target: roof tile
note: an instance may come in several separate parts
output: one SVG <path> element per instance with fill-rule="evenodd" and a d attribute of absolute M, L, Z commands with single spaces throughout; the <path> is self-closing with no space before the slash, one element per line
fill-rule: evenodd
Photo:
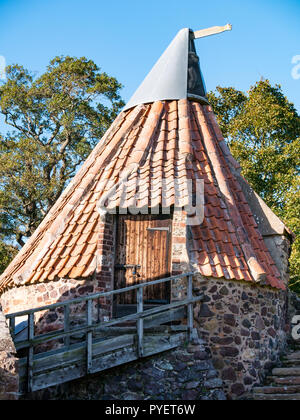
<path fill-rule="evenodd" d="M 91 275 L 96 268 L 95 257 L 97 251 L 99 216 L 96 206 L 99 201 L 120 178 L 121 172 L 133 168 L 127 187 L 128 194 L 125 206 L 132 204 L 137 198 L 137 206 L 171 206 L 177 203 L 175 191 L 180 194 L 178 201 L 183 207 L 188 201 L 186 179 L 203 179 L 205 183 L 205 220 L 201 226 L 193 226 L 191 230 L 193 246 L 201 275 L 254 282 L 245 251 L 250 249 L 258 264 L 266 271 L 268 284 L 277 288 L 284 288 L 277 268 L 261 236 L 256 223 L 238 182 L 232 174 L 228 162 L 228 152 L 224 145 L 224 140 L 210 107 L 186 100 L 161 102 L 140 106 L 120 114 L 101 142 L 97 146 L 33 236 L 0 278 L 0 290 L 14 286 L 15 276 L 22 276 L 24 282 L 32 283 L 66 277 L 79 278 Z M 120 203 L 120 188 L 110 197 L 109 204 L 112 208 Z M 163 184 L 167 189 L 165 197 L 161 196 Z M 138 184 L 140 192 L 135 196 Z M 30 266 L 30 274 L 26 274 Z"/>

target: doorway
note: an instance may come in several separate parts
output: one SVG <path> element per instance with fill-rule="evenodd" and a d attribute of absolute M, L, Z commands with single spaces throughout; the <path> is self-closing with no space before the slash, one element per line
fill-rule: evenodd
<path fill-rule="evenodd" d="M 171 215 L 117 215 L 116 240 L 115 269 L 115 290 L 163 278 L 169 277 L 171 273 L 171 249 L 172 227 L 172 219 Z M 169 283 L 164 283 L 144 288 L 144 301 L 145 305 L 154 305 L 170 303 L 170 287 Z M 118 295 L 116 305 L 132 305 L 136 306 L 136 291 L 131 291 Z"/>

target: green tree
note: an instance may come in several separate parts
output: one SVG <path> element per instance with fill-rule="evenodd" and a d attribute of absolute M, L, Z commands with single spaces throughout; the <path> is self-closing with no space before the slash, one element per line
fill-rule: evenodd
<path fill-rule="evenodd" d="M 17 251 L 15 247 L 8 245 L 2 240 L 0 240 L 0 273 L 2 273 L 15 255 L 16 255 Z"/>
<path fill-rule="evenodd" d="M 0 231 L 6 243 L 17 243 L 21 246 L 33 232 L 56 201 L 78 168 L 111 124 L 124 104 L 119 95 L 121 86 L 116 79 L 101 71 L 94 62 L 85 58 L 56 57 L 50 63 L 45 73 L 36 77 L 20 65 L 9 66 L 6 71 L 6 82 L 0 85 L 0 113 L 11 130 L 0 136 Z"/>
<path fill-rule="evenodd" d="M 300 283 L 300 244 L 299 240 L 300 212 L 299 178 L 300 156 L 300 118 L 295 108 L 284 95 L 279 85 L 272 86 L 268 80 L 261 80 L 251 87 L 247 94 L 232 88 L 217 87 L 216 92 L 209 93 L 209 99 L 216 114 L 219 123 L 233 155 L 240 163 L 242 167 L 242 173 L 254 189 L 265 201 L 272 210 L 293 230 L 297 237 L 291 259 L 291 283 L 296 290 L 296 284 Z"/>

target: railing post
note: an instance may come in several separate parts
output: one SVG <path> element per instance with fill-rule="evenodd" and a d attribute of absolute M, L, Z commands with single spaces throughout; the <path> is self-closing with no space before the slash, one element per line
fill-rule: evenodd
<path fill-rule="evenodd" d="M 14 316 L 9 319 L 9 324 L 10 332 L 13 342 L 15 339 L 15 318 Z"/>
<path fill-rule="evenodd" d="M 101 301 L 99 297 L 97 300 L 97 323 L 99 324 L 101 321 Z"/>
<path fill-rule="evenodd" d="M 87 373 L 88 375 L 91 371 L 92 365 L 92 341 L 93 335 L 92 331 L 88 331 L 87 334 L 86 338 L 87 362 Z M 90 299 L 87 302 L 87 325 L 88 327 L 92 326 L 92 315 L 93 301 L 94 300 Z"/>
<path fill-rule="evenodd" d="M 191 339 L 192 335 L 193 327 L 194 323 L 193 308 L 193 303 L 189 303 L 188 306 L 188 329 L 189 339 Z M 188 300 L 192 300 L 193 296 L 193 277 L 190 273 L 190 275 L 188 275 L 188 279 L 187 296 Z"/>
<path fill-rule="evenodd" d="M 30 346 L 28 350 L 28 362 L 27 371 L 28 375 L 27 380 L 27 389 L 29 393 L 32 392 L 33 386 L 33 365 L 34 351 L 34 347 L 31 343 Z M 30 341 L 34 339 L 34 313 L 30 313 L 28 316 L 28 340 Z"/>
<path fill-rule="evenodd" d="M 139 318 L 137 322 L 137 326 L 138 344 L 138 358 L 143 357 L 144 349 L 143 350 L 144 332 L 144 322 L 143 318 Z M 142 313 L 144 309 L 143 304 L 143 287 L 139 287 L 137 291 L 137 313 L 140 314 Z"/>
<path fill-rule="evenodd" d="M 69 304 L 66 304 L 64 307 L 64 331 L 65 333 L 70 332 L 70 308 Z M 69 335 L 64 338 L 64 343 L 65 347 L 69 347 L 70 345 L 70 335 Z"/>

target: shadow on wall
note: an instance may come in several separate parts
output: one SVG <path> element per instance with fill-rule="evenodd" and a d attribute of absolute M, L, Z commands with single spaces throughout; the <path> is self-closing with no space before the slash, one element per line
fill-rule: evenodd
<path fill-rule="evenodd" d="M 38 311 L 34 313 L 34 334 L 35 338 L 45 334 L 65 331 L 86 326 L 88 318 L 88 305 L 85 297 L 99 292 L 95 281 L 89 279 L 84 286 L 80 285 L 72 288 L 66 292 L 52 305 L 56 306 L 53 309 Z M 112 299 L 108 297 L 106 298 L 98 298 L 93 301 L 91 314 L 93 324 L 99 324 L 112 319 Z M 66 338 L 61 338 L 49 341 L 35 347 L 35 353 L 40 353 L 46 351 L 57 349 L 63 347 L 66 343 L 73 344 L 85 341 L 85 333 L 70 336 L 70 339 Z M 28 319 L 28 315 L 16 318 L 15 335 L 15 343 L 21 342 L 27 340 L 29 336 Z M 21 350 L 18 354 L 19 358 L 27 355 L 27 350 Z M 67 306 L 66 303 L 75 300 L 75 302 Z M 79 301 L 81 299 L 84 301 Z"/>

